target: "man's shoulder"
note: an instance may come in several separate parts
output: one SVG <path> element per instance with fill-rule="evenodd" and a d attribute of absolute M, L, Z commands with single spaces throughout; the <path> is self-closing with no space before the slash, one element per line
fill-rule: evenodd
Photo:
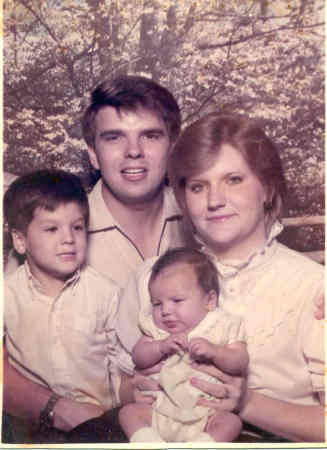
<path fill-rule="evenodd" d="M 167 186 L 164 189 L 164 210 L 165 214 L 167 217 L 169 216 L 173 217 L 177 219 L 181 219 L 182 217 L 181 211 L 176 200 L 175 196 L 171 187 Z"/>

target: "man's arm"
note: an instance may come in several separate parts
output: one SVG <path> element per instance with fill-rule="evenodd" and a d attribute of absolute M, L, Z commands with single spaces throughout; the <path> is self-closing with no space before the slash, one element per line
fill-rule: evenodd
<path fill-rule="evenodd" d="M 3 383 L 3 408 L 9 414 L 27 419 L 38 424 L 40 413 L 44 408 L 53 392 L 45 387 L 27 378 L 14 368 L 10 363 L 8 359 L 8 354 L 5 344 L 3 347 L 3 372 L 4 376 Z M 58 401 L 55 406 L 55 419 L 54 426 L 60 430 L 68 431 L 83 422 L 91 418 L 101 415 L 105 411 L 101 408 L 92 404 L 76 402 L 70 399 L 62 397 Z"/>

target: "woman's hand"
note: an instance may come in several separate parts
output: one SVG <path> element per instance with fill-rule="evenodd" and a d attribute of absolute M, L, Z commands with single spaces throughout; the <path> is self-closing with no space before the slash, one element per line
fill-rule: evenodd
<path fill-rule="evenodd" d="M 134 396 L 135 402 L 142 403 L 152 404 L 155 399 L 153 396 L 143 394 L 142 391 L 155 391 L 160 390 L 159 383 L 152 378 L 149 378 L 151 374 L 159 373 L 163 363 L 159 363 L 154 366 L 150 368 L 142 370 L 135 370 L 135 372 L 132 380 L 132 384 L 134 388 Z"/>
<path fill-rule="evenodd" d="M 211 395 L 215 399 L 210 400 L 202 398 L 196 403 L 199 405 L 231 411 L 239 411 L 244 401 L 246 394 L 246 381 L 244 377 L 227 375 L 213 365 L 196 363 L 196 362 L 191 365 L 195 369 L 210 375 L 216 378 L 222 382 L 222 384 L 217 383 L 213 383 L 194 377 L 191 380 L 191 384 L 207 394 Z"/>

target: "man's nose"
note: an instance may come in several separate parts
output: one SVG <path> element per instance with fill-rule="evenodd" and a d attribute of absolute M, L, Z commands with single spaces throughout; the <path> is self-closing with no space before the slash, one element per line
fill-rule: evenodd
<path fill-rule="evenodd" d="M 137 159 L 141 158 L 144 154 L 142 144 L 139 138 L 133 138 L 129 140 L 127 145 L 126 154 L 128 158 Z"/>

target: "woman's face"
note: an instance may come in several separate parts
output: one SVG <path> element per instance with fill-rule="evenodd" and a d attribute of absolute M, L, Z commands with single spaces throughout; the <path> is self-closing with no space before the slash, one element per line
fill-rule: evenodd
<path fill-rule="evenodd" d="M 265 189 L 257 177 L 251 170 L 240 152 L 226 143 L 221 148 L 210 169 L 188 179 L 186 184 L 185 193 L 186 207 L 197 233 L 208 247 L 220 258 L 242 259 L 246 258 L 266 240 L 264 209 L 264 203 L 267 199 Z"/>

